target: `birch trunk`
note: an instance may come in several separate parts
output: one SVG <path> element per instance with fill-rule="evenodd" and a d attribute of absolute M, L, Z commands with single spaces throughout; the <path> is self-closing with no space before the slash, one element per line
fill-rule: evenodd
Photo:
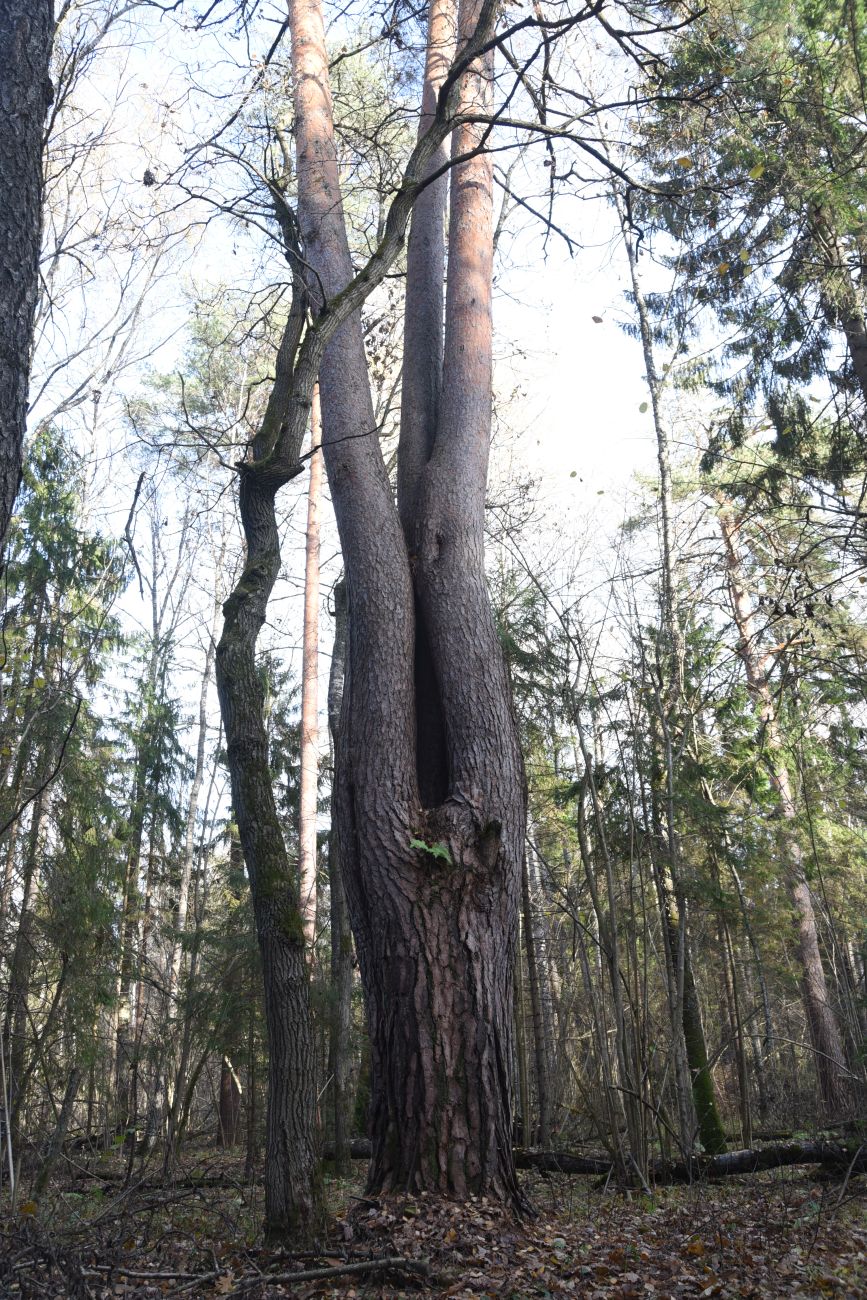
<path fill-rule="evenodd" d="M 302 670 L 299 843 L 300 906 L 309 961 L 314 961 L 317 889 L 318 724 L 318 678 L 320 517 L 322 485 L 321 422 L 318 387 L 314 391 L 311 418 L 311 454 L 306 534 Z"/>

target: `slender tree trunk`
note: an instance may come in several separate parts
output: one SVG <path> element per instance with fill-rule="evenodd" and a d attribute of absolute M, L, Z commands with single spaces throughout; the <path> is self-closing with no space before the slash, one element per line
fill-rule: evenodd
<path fill-rule="evenodd" d="M 82 1071 L 76 1064 L 70 1072 L 66 1088 L 52 1137 L 37 1176 L 33 1190 L 33 1197 L 38 1200 L 45 1190 L 53 1168 L 62 1149 L 79 1089 Z"/>
<path fill-rule="evenodd" d="M 261 425 L 252 445 L 252 459 L 240 467 L 239 505 L 246 546 L 246 567 L 224 606 L 224 624 L 216 655 L 216 676 L 224 728 L 234 811 L 248 875 L 262 966 L 268 1045 L 268 1099 L 266 1125 L 265 1234 L 270 1241 L 304 1239 L 313 1232 L 318 1214 L 313 1143 L 315 1084 L 308 973 L 297 884 L 285 845 L 271 781 L 267 733 L 263 714 L 264 690 L 256 659 L 256 646 L 281 561 L 275 505 L 276 492 L 297 473 L 297 447 L 285 445 L 291 410 L 301 402 L 293 390 L 295 358 L 306 309 L 295 271 L 292 305 L 277 358 L 275 380 Z M 274 202 L 279 219 L 285 215 L 278 186 Z"/>
<path fill-rule="evenodd" d="M 616 1059 L 623 1091 L 615 1094 L 606 1038 L 600 1039 L 612 1143 L 621 1177 L 626 1178 L 629 1158 L 644 1172 L 647 1159 L 645 1125 L 640 1106 L 641 1079 L 634 1056 L 630 1054 L 632 1039 L 627 1028 L 620 952 L 617 891 L 613 864 L 608 846 L 594 774 L 594 767 L 578 709 L 573 706 L 573 714 L 584 770 L 577 812 L 577 831 L 581 858 L 597 924 L 600 942 L 600 965 L 603 955 L 607 966 L 614 1010 Z M 603 907 L 596 881 L 585 812 L 585 794 L 589 796 L 598 847 L 604 867 L 608 909 Z M 619 1134 L 620 1118 L 625 1118 L 630 1149 L 628 1153 L 623 1152 Z M 581 768 L 576 754 L 576 771 Z"/>
<path fill-rule="evenodd" d="M 538 1145 L 547 1151 L 551 1145 L 551 1129 L 549 1072 L 553 1064 L 553 1036 L 544 1017 L 542 983 L 544 976 L 538 942 L 538 927 L 535 912 L 535 901 L 531 896 L 528 861 L 531 850 L 528 845 L 522 868 L 522 906 L 524 925 L 524 944 L 526 953 L 533 1028 L 533 1036 L 538 1112 Z"/>
<path fill-rule="evenodd" d="M 207 710 L 207 699 L 212 676 L 219 627 L 220 603 L 215 599 L 214 616 L 206 649 L 200 684 L 196 757 L 187 810 L 184 839 L 184 852 L 178 896 L 178 904 L 169 963 L 168 1002 L 170 1016 L 175 1013 L 174 1005 L 178 992 L 183 954 L 183 941 L 187 930 L 190 890 L 195 856 L 196 824 L 204 776 L 208 721 Z M 220 573 L 224 547 L 215 561 Z"/>
<path fill-rule="evenodd" d="M 258 1153 L 258 1127 L 257 1094 L 258 1089 L 256 1047 L 256 998 L 249 996 L 249 1016 L 247 1046 L 247 1089 L 245 1157 L 244 1178 L 248 1183 L 253 1181 Z"/>
<path fill-rule="evenodd" d="M 250 884 L 263 973 L 268 1044 L 268 1089 L 265 1230 L 269 1239 L 305 1237 L 312 1229 L 316 1210 L 313 1189 L 313 1059 L 304 935 L 293 874 L 283 838 L 271 783 L 267 738 L 263 714 L 263 689 L 254 650 L 281 559 L 274 504 L 275 485 L 258 479 L 254 466 L 242 470 L 240 504 L 248 555 L 243 575 L 224 607 L 225 622 L 217 652 L 217 677 L 231 779 L 232 799 Z"/>
<path fill-rule="evenodd" d="M 329 841 L 329 875 L 330 891 L 332 1008 L 330 1029 L 329 1070 L 332 1079 L 334 1126 L 334 1157 L 337 1173 L 347 1173 L 350 1164 L 349 1141 L 349 1067 L 350 1063 L 353 967 L 353 951 L 347 899 L 340 866 L 339 847 L 336 827 L 332 825 Z M 341 578 L 334 590 L 335 630 L 328 696 L 328 712 L 333 754 L 336 750 L 343 694 L 347 644 L 347 608 L 345 583 Z"/>
<path fill-rule="evenodd" d="M 21 1109 L 24 1104 L 25 1064 L 28 1034 L 27 1023 L 27 1009 L 34 956 L 34 902 L 39 876 L 40 845 L 45 802 L 44 792 L 39 792 L 33 804 L 23 876 L 22 897 L 17 934 L 10 966 L 8 993 L 4 1019 L 2 1043 L 8 1045 L 9 1072 L 8 1084 L 12 1115 L 12 1135 L 13 1149 L 19 1150 L 19 1130 Z"/>
<path fill-rule="evenodd" d="M 53 93 L 49 72 L 54 26 L 53 0 L 5 0 L 0 9 L 0 108 L 3 124 L 0 140 L 0 274 L 0 566 L 9 522 L 20 482 L 35 310 L 37 299 L 43 187 L 42 160 L 43 124 Z"/>
<path fill-rule="evenodd" d="M 242 1101 L 242 1092 L 239 1079 L 230 1059 L 224 1054 L 221 1059 L 219 1094 L 219 1125 L 218 1146 L 225 1148 L 231 1148 L 237 1146 L 240 1140 Z"/>
<path fill-rule="evenodd" d="M 318 679 L 320 523 L 323 465 L 321 451 L 317 450 L 321 441 L 321 421 L 318 387 L 314 391 L 311 417 L 311 443 L 313 451 L 310 462 L 306 540 L 302 666 L 299 846 L 300 905 L 309 960 L 314 959 L 317 888 L 318 723 Z"/>
<path fill-rule="evenodd" d="M 662 408 L 662 384 L 656 370 L 651 323 L 638 274 L 637 257 L 621 195 L 615 189 L 615 199 L 629 265 L 656 436 L 659 484 L 662 574 L 663 662 L 659 691 L 653 688 L 661 734 L 665 782 L 665 863 L 660 863 L 659 889 L 664 923 L 668 927 L 670 951 L 676 956 L 678 999 L 701 1144 L 707 1152 L 717 1155 L 725 1150 L 724 1128 L 719 1117 L 695 982 L 686 920 L 685 895 L 681 885 L 676 814 L 676 774 L 672 730 L 683 711 L 683 638 L 676 602 L 676 582 L 673 525 L 673 499 L 669 439 Z"/>
<path fill-rule="evenodd" d="M 750 599 L 746 587 L 736 519 L 730 503 L 721 499 L 718 515 L 725 550 L 732 608 L 740 639 L 740 650 L 749 689 L 764 736 L 765 755 L 771 781 L 777 797 L 780 822 L 778 837 L 781 866 L 797 918 L 799 963 L 801 968 L 802 992 L 823 1104 L 833 1116 L 846 1109 L 851 1097 L 845 1081 L 848 1073 L 837 1016 L 831 1002 L 819 946 L 816 918 L 796 830 L 797 807 L 768 678 L 768 662 L 761 652 Z"/>
<path fill-rule="evenodd" d="M 523 1146 L 532 1145 L 532 1132 L 529 1077 L 529 1064 L 527 1046 L 523 956 L 519 947 L 515 963 L 514 986 L 515 1047 L 520 1118 L 520 1141 Z"/>

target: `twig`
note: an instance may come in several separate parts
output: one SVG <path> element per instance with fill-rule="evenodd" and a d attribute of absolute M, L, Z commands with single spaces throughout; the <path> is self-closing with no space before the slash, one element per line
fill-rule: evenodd
<path fill-rule="evenodd" d="M 126 524 L 124 534 L 139 581 L 140 595 L 144 599 L 143 581 L 133 541 L 131 529 L 138 500 L 143 483 L 146 476 L 143 470 L 140 475 L 135 489 L 132 503 Z"/>
<path fill-rule="evenodd" d="M 57 775 L 64 759 L 67 746 L 74 730 L 83 701 L 82 697 L 78 696 L 76 700 L 73 716 L 63 740 L 57 761 L 53 769 L 45 779 L 20 805 L 0 828 L 0 839 L 17 820 L 28 806 L 41 794 L 45 791 Z"/>
<path fill-rule="evenodd" d="M 380 1272 L 399 1271 L 425 1277 L 429 1275 L 429 1262 L 425 1260 L 414 1260 L 403 1257 L 385 1257 L 380 1259 L 355 1262 L 342 1265 L 283 1274 L 267 1274 L 244 1279 L 230 1295 L 237 1296 L 261 1283 L 274 1284 L 289 1284 L 297 1282 L 327 1279 L 348 1274 L 369 1274 Z"/>
<path fill-rule="evenodd" d="M 863 1142 L 857 1149 L 848 1167 L 838 1196 L 834 1206 L 831 1212 L 832 1216 L 837 1213 L 841 1205 L 853 1170 L 864 1148 Z"/>
<path fill-rule="evenodd" d="M 110 1264 L 96 1264 L 93 1269 L 83 1270 L 87 1275 L 92 1276 L 102 1272 L 113 1274 L 123 1277 L 145 1280 L 202 1280 L 205 1275 L 179 1271 L 143 1271 L 131 1269 L 116 1263 Z M 209 1277 L 214 1275 L 209 1273 Z"/>

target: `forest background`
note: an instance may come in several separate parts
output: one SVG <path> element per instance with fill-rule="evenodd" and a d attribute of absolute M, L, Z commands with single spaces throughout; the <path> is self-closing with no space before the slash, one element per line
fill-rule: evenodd
<path fill-rule="evenodd" d="M 708 6 L 508 7 L 533 36 L 498 46 L 495 85 L 506 100 L 492 135 L 495 354 L 492 465 L 484 506 L 487 587 L 516 712 L 529 798 L 521 860 L 508 1067 L 515 1148 L 590 1154 L 622 1184 L 645 1187 L 696 1157 L 788 1141 L 788 1156 L 861 1168 L 867 1031 L 867 864 L 865 860 L 865 402 L 867 398 L 864 15 L 858 0 Z M 0 811 L 3 1173 L 14 1204 L 37 1208 L 59 1167 L 112 1153 L 130 1182 L 157 1166 L 171 1179 L 203 1141 L 242 1151 L 248 1180 L 271 1149 L 267 1118 L 269 1064 L 260 954 L 216 688 L 224 603 L 245 576 L 236 469 L 266 425 L 291 310 L 296 164 L 286 9 L 270 4 L 177 5 L 84 0 L 58 6 L 43 154 L 43 225 L 23 479 L 5 547 Z M 343 560 L 321 462 L 314 404 L 313 441 L 276 501 L 283 557 L 255 654 L 270 781 L 304 936 L 313 1144 L 345 1171 L 356 1139 L 367 1137 L 372 1060 L 330 806 L 345 643 Z M 326 12 L 338 166 L 354 269 L 376 252 L 416 136 L 428 12 L 366 3 Z M 375 419 L 386 468 L 395 476 L 403 357 L 404 254 L 360 307 Z M 298 1203 L 294 1169 L 282 1190 L 269 1183 L 266 1223 L 285 1235 Z M 451 865 L 452 830 L 413 841 L 422 863 Z"/>

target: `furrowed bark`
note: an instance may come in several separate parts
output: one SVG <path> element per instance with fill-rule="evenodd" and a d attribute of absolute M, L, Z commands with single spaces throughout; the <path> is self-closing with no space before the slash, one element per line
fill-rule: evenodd
<path fill-rule="evenodd" d="M 248 875 L 263 972 L 265 1016 L 268 1033 L 268 1100 L 266 1124 L 265 1233 L 269 1241 L 305 1239 L 313 1231 L 317 1215 L 314 1175 L 313 1126 L 315 1095 L 312 1033 L 310 1021 L 308 976 L 300 902 L 275 803 L 263 711 L 264 691 L 256 660 L 256 646 L 281 561 L 275 506 L 276 493 L 297 471 L 302 431 L 290 416 L 299 403 L 293 389 L 298 342 L 304 322 L 305 299 L 297 272 L 297 256 L 293 264 L 293 302 L 278 355 L 275 380 L 262 423 L 252 445 L 252 460 L 239 466 L 239 506 L 246 547 L 246 564 L 239 580 L 224 606 L 224 624 L 216 655 L 216 676 L 224 728 L 234 811 Z M 294 251 L 286 240 L 291 262 Z"/>
<path fill-rule="evenodd" d="M 42 167 L 43 123 L 54 93 L 48 73 L 54 32 L 54 0 L 7 0 L 0 8 L 0 103 L 3 125 L 0 137 L 0 562 L 21 476 L 23 440 L 26 426 L 28 386 L 38 281 L 43 184 Z"/>
<path fill-rule="evenodd" d="M 325 457 L 346 566 L 350 616 L 349 658 L 337 760 L 335 799 L 341 859 L 367 1004 L 372 1043 L 372 1190 L 406 1187 L 462 1195 L 484 1192 L 519 1203 L 510 1143 L 512 975 L 524 829 L 523 777 L 506 675 L 485 590 L 482 548 L 484 492 L 490 425 L 490 286 L 491 178 L 488 160 L 475 159 L 460 166 L 455 177 L 445 375 L 463 394 L 450 408 L 442 401 L 434 448 L 420 487 L 412 569 L 375 435 L 370 394 L 359 319 L 350 317 L 331 338 L 320 367 Z M 316 0 L 293 0 L 290 10 L 294 62 L 299 209 L 306 258 L 327 301 L 343 302 L 351 267 L 341 210 L 321 14 Z M 435 805 L 421 797 L 416 747 L 415 596 L 419 594 L 438 687 L 448 765 Z M 488 104 L 490 57 L 463 79 L 448 74 L 438 97 L 435 127 L 453 100 L 459 114 Z M 463 59 L 493 30 L 494 6 L 465 6 L 461 19 Z M 478 128 L 463 125 L 452 149 L 459 153 L 480 144 Z M 428 162 L 417 150 L 411 169 Z M 430 130 L 421 140 L 438 144 Z"/>

